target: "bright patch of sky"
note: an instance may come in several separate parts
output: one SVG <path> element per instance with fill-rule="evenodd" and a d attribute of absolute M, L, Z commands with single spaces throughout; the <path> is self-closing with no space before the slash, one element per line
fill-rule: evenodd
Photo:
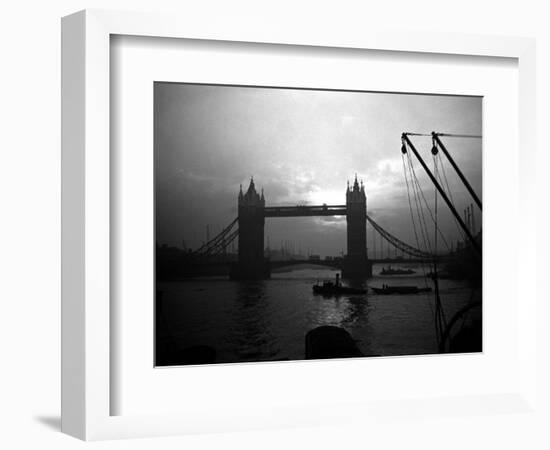
<path fill-rule="evenodd" d="M 155 83 L 155 131 L 157 198 L 157 242 L 195 248 L 205 240 L 207 224 L 212 237 L 237 215 L 237 198 L 240 183 L 246 189 L 252 175 L 258 188 L 264 187 L 266 205 L 324 204 L 345 204 L 346 183 L 356 175 L 365 183 L 368 213 L 393 234 L 415 245 L 400 147 L 401 132 L 438 132 L 480 135 L 482 131 L 482 98 L 469 97 L 258 88 Z M 265 228 L 272 247 L 278 247 L 281 242 L 293 241 L 296 247 L 323 255 L 335 255 L 345 251 L 345 218 L 327 218 L 267 219 Z M 481 196 L 482 175 L 481 139 L 448 138 L 444 142 L 477 193 Z M 459 212 L 473 201 L 447 162 L 444 169 Z M 440 202 L 439 223 L 449 242 L 457 240 L 459 233 L 450 213 Z M 435 189 L 415 159 L 415 170 L 428 202 L 433 207 Z M 433 169 L 430 137 L 414 137 L 413 142 Z M 372 242 L 369 228 L 368 245 Z M 481 223 L 480 211 L 476 222 Z"/>

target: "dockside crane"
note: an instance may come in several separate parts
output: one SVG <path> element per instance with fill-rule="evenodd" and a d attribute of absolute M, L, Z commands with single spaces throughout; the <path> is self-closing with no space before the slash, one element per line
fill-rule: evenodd
<path fill-rule="evenodd" d="M 403 132 L 401 137 L 402 141 L 402 145 L 401 150 L 403 154 L 407 154 L 407 148 L 410 148 L 416 157 L 450 210 L 462 230 L 477 253 L 481 254 L 482 250 L 472 233 L 470 227 L 468 227 L 443 188 L 423 159 L 408 136 L 427 136 L 424 134 Z M 450 136 L 452 135 L 432 132 L 431 136 L 433 140 L 432 153 L 435 156 L 440 148 L 447 158 L 457 173 L 459 177 L 480 208 L 480 210 L 482 206 L 481 202 L 473 190 L 470 184 L 454 161 L 441 141 L 438 137 L 443 135 Z M 464 137 L 470 135 L 455 135 Z"/>

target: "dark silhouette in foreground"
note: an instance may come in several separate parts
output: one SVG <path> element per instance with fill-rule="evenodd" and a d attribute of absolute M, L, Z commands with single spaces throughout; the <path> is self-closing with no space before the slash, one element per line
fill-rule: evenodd
<path fill-rule="evenodd" d="M 305 337 L 306 351 L 306 359 L 319 359 L 338 358 L 359 357 L 364 356 L 357 346 L 355 341 L 347 331 L 342 328 L 333 326 L 320 326 L 308 332 Z"/>
<path fill-rule="evenodd" d="M 476 320 L 471 325 L 464 327 L 450 340 L 449 351 L 451 353 L 473 353 L 482 352 L 482 325 L 481 320 Z"/>
<path fill-rule="evenodd" d="M 155 349 L 155 366 L 162 366 L 188 365 L 201 364 L 211 364 L 216 362 L 216 349 L 205 345 L 199 345 L 182 348 L 179 347 L 170 332 L 162 311 L 162 291 L 157 291 L 155 318 L 156 338 Z"/>
<path fill-rule="evenodd" d="M 193 346 L 181 349 L 173 343 L 169 343 L 158 347 L 156 358 L 156 365 L 161 366 L 191 365 L 208 364 L 216 363 L 216 351 L 211 347 L 203 345 Z"/>
<path fill-rule="evenodd" d="M 439 352 L 442 353 L 446 352 L 447 340 L 449 345 L 448 351 L 452 353 L 461 353 L 482 352 L 483 332 L 481 318 L 477 318 L 467 325 L 464 324 L 464 318 L 471 310 L 480 309 L 483 304 L 479 301 L 474 301 L 457 311 L 447 324 L 441 340 L 439 344 Z M 452 335 L 451 334 L 456 324 L 462 321 L 462 325 L 458 331 Z"/>

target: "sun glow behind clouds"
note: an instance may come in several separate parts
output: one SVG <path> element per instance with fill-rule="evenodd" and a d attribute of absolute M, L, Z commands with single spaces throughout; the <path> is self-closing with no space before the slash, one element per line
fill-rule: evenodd
<path fill-rule="evenodd" d="M 331 205 L 345 205 L 346 201 L 345 192 L 345 188 L 341 190 L 334 190 L 320 189 L 314 192 L 310 192 L 308 196 L 308 202 L 313 205 L 320 205 L 324 204 Z"/>
<path fill-rule="evenodd" d="M 481 134 L 481 98 L 398 94 L 257 88 L 157 83 L 155 87 L 155 144 L 158 149 L 156 221 L 158 242 L 179 246 L 183 238 L 190 247 L 200 246 L 206 225 L 221 228 L 235 218 L 239 183 L 246 189 L 252 174 L 258 189 L 264 188 L 266 205 L 344 205 L 346 201 L 346 180 L 353 184 L 355 173 L 364 182 L 367 199 L 367 210 L 382 224 L 391 224 L 394 233 L 405 238 L 410 235 L 411 223 L 402 216 L 409 208 L 400 150 L 400 135 L 405 130 L 438 130 L 452 133 Z M 319 253 L 334 254 L 343 250 L 345 231 L 335 229 L 346 224 L 344 216 L 297 219 L 273 222 L 272 238 L 283 241 L 302 239 Z M 469 140 L 454 144 L 457 162 L 477 191 L 481 192 L 481 146 Z M 414 161 L 419 182 L 426 192 L 433 194 L 433 186 L 418 163 Z M 417 148 L 430 161 L 431 139 L 417 139 Z M 465 205 L 459 186 L 449 178 L 455 199 L 461 208 Z M 454 220 L 442 218 L 453 227 Z"/>

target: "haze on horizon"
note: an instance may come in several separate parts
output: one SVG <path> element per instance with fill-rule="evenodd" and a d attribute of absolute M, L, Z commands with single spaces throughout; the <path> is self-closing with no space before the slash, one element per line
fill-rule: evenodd
<path fill-rule="evenodd" d="M 482 135 L 482 97 L 474 97 L 241 87 L 168 83 L 155 83 L 154 91 L 156 210 L 156 243 L 196 249 L 205 241 L 207 224 L 212 238 L 237 216 L 237 198 L 240 184 L 247 190 L 252 175 L 258 189 L 263 188 L 267 205 L 326 204 L 345 204 L 346 183 L 356 176 L 365 183 L 368 213 L 383 227 L 411 245 L 415 245 L 400 148 L 402 132 L 436 132 Z M 266 218 L 265 234 L 271 248 L 279 248 L 282 242 L 293 241 L 297 249 L 323 255 L 338 255 L 346 250 L 346 217 Z M 449 138 L 443 141 L 478 195 L 482 197 L 482 151 L 480 139 Z M 445 170 L 457 209 L 460 213 L 473 201 L 449 164 L 445 161 Z M 439 200 L 439 225 L 448 241 L 456 242 L 460 235 L 448 208 Z M 415 158 L 414 166 L 428 203 L 434 207 L 434 187 Z M 413 137 L 416 147 L 432 170 L 431 137 Z M 367 244 L 371 248 L 373 238 L 368 227 Z M 476 209 L 476 223 L 481 225 L 481 212 Z"/>

